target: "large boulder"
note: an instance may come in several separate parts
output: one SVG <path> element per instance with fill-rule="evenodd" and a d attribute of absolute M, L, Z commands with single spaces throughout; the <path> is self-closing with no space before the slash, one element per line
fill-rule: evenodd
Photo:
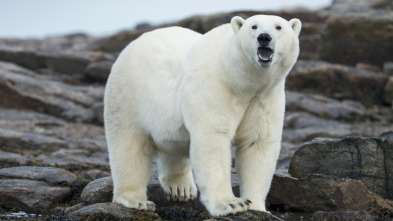
<path fill-rule="evenodd" d="M 329 63 L 320 61 L 299 61 L 292 70 L 286 81 L 286 87 L 290 90 L 311 93 L 316 93 L 338 99 L 348 99 L 355 100 L 370 104 L 381 104 L 388 77 L 377 73 L 357 69 L 349 66 Z"/>
<path fill-rule="evenodd" d="M 18 179 L 14 180 L 0 180 L 0 207 L 13 210 L 21 210 L 26 212 L 41 213 L 46 213 L 57 204 L 64 202 L 71 197 L 71 189 L 68 187 L 54 187 L 49 185 L 45 182 L 32 180 L 21 180 Z"/>
<path fill-rule="evenodd" d="M 385 61 L 393 61 L 393 54 L 390 52 L 393 51 L 393 37 L 392 33 L 393 17 L 393 11 L 389 10 L 364 10 L 366 11 L 354 12 L 349 11 L 335 14 L 328 19 L 326 27 L 322 33 L 319 47 L 321 59 L 329 62 L 352 65 L 355 65 L 360 62 L 376 65 L 382 67 Z"/>
<path fill-rule="evenodd" d="M 315 175 L 302 178 L 294 178 L 284 174 L 275 174 L 267 200 L 271 207 L 287 210 L 291 210 L 304 211 L 309 212 L 321 210 L 326 211 L 344 211 L 365 210 L 369 209 L 371 201 L 370 195 L 366 186 L 360 181 L 348 179 L 342 179 L 326 176 Z"/>
<path fill-rule="evenodd" d="M 60 168 L 46 167 L 24 166 L 20 166 L 22 167 L 18 167 L 6 168 L 0 169 L 0 178 L 24 179 L 43 181 L 52 184 L 70 184 L 76 182 L 77 177 L 75 175 L 68 171 Z"/>
<path fill-rule="evenodd" d="M 90 121 L 95 117 L 91 109 L 90 109 L 95 103 L 98 98 L 98 91 L 91 87 L 73 86 L 64 84 L 60 82 L 49 80 L 37 74 L 36 73 L 10 63 L 0 62 L 0 107 L 20 109 L 31 109 L 38 112 L 42 112 L 68 120 L 81 121 Z"/>
<path fill-rule="evenodd" d="M 348 137 L 341 139 L 316 139 L 301 146 L 295 153 L 293 157 L 289 168 L 289 172 L 293 177 L 300 178 L 315 174 L 319 174 L 330 175 L 341 178 L 349 178 L 362 181 L 371 191 L 389 199 L 393 199 L 393 164 L 393 130 L 382 134 L 378 137 Z"/>

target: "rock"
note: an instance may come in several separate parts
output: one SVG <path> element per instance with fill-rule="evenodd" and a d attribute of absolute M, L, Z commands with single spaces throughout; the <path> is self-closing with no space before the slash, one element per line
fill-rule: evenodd
<path fill-rule="evenodd" d="M 383 69 L 385 74 L 389 76 L 393 76 L 393 62 L 386 62 L 384 65 Z"/>
<path fill-rule="evenodd" d="M 69 36 L 49 38 L 38 40 L 34 40 L 4 39 L 0 39 L 0 60 L 12 62 L 21 66 L 37 71 L 44 69 L 47 69 L 53 72 L 63 73 L 73 75 L 77 77 L 83 77 L 85 70 L 89 63 L 107 60 L 114 60 L 114 56 L 100 52 L 94 52 L 90 50 L 101 42 L 102 38 L 83 35 L 71 35 Z"/>
<path fill-rule="evenodd" d="M 89 205 L 69 214 L 69 217 L 79 219 L 85 219 L 94 220 L 96 219 L 105 220 L 103 219 L 112 220 L 161 220 L 157 213 L 152 212 L 140 211 L 128 208 L 125 207 L 119 204 L 111 203 L 99 203 L 97 204 Z"/>
<path fill-rule="evenodd" d="M 393 102 L 393 76 L 391 76 L 388 81 L 385 87 L 384 92 L 383 99 L 384 103 L 389 104 L 391 105 Z"/>
<path fill-rule="evenodd" d="M 30 51 L 37 51 L 41 52 L 50 51 L 77 52 L 84 51 L 89 51 L 95 48 L 97 44 L 101 42 L 105 38 L 103 37 L 91 36 L 83 34 L 72 34 L 70 35 L 51 37 L 40 39 L 0 39 L 0 48 L 4 50 Z"/>
<path fill-rule="evenodd" d="M 62 203 L 67 199 L 71 198 L 71 189 L 67 187 L 56 187 L 50 186 L 46 183 L 41 181 L 29 180 L 0 180 L 0 206 L 7 209 L 14 210 L 21 210 L 26 212 L 39 213 L 45 213 L 49 211 L 49 209 L 53 207 L 57 204 Z"/>
<path fill-rule="evenodd" d="M 64 141 L 48 136 L 32 133 L 25 132 L 14 130 L 12 130 L 0 127 L 0 149 L 7 151 L 11 151 L 16 152 L 14 151 L 30 150 L 34 151 L 35 150 L 54 150 L 58 148 L 63 148 L 67 146 L 67 145 Z"/>
<path fill-rule="evenodd" d="M 108 176 L 110 177 L 106 177 L 95 180 L 89 183 L 83 190 L 81 194 L 80 201 L 85 203 L 88 204 L 92 204 L 104 202 L 112 202 L 113 192 L 113 186 L 112 177 Z"/>
<path fill-rule="evenodd" d="M 111 36 L 102 42 L 96 49 L 97 50 L 105 52 L 119 52 L 125 48 L 130 42 L 136 39 L 145 32 L 148 30 L 137 30 L 135 31 L 123 31 L 114 35 Z"/>
<path fill-rule="evenodd" d="M 63 214 L 66 216 L 73 212 L 74 212 L 84 207 L 85 206 L 87 206 L 83 203 L 78 203 L 80 204 L 77 204 L 73 206 L 65 208 Z"/>
<path fill-rule="evenodd" d="M 0 178 L 23 179 L 35 180 L 42 181 L 46 182 L 50 184 L 70 184 L 76 181 L 77 177 L 69 171 L 58 168 L 46 167 L 24 166 L 19 167 L 7 168 L 0 169 Z"/>
<path fill-rule="evenodd" d="M 368 104 L 381 104 L 385 86 L 387 81 L 387 76 L 368 71 L 366 71 L 343 65 L 334 64 L 318 61 L 298 61 L 288 77 L 286 81 L 286 88 L 293 91 L 298 91 L 310 93 L 315 93 L 338 99 L 350 99 L 359 101 Z"/>
<path fill-rule="evenodd" d="M 40 112 L 46 113 L 63 118 L 63 119 L 81 121 L 88 121 L 93 118 L 93 114 L 91 110 L 87 108 L 91 106 L 95 103 L 95 99 L 89 96 L 86 92 L 85 88 L 81 87 L 66 85 L 62 83 L 44 79 L 35 73 L 9 63 L 0 62 L 0 107 L 23 109 L 31 109 Z"/>
<path fill-rule="evenodd" d="M 94 112 L 94 121 L 101 125 L 105 124 L 104 123 L 104 116 L 103 118 L 104 110 L 104 106 L 103 102 L 99 102 L 95 104 L 94 105 L 92 108 L 93 114 Z"/>
<path fill-rule="evenodd" d="M 287 91 L 286 94 L 286 110 L 295 112 L 298 111 L 304 111 L 326 119 L 330 119 L 352 121 L 364 121 L 365 119 L 372 120 L 377 120 L 383 117 L 379 114 L 377 109 L 373 110 L 368 109 L 363 105 L 359 102 L 349 100 L 339 101 L 334 99 L 319 95 L 315 94 L 302 93 Z"/>
<path fill-rule="evenodd" d="M 347 179 L 341 179 L 327 176 L 315 175 L 310 176 L 299 179 L 291 177 L 287 175 L 281 175 L 275 174 L 272 182 L 270 191 L 268 195 L 267 201 L 271 208 L 279 208 L 286 211 L 291 210 L 310 212 L 319 210 L 328 211 L 344 211 L 365 210 L 369 209 L 370 199 L 370 195 L 366 186 L 361 182 L 357 180 Z"/>
<path fill-rule="evenodd" d="M 309 113 L 303 112 L 286 112 L 284 123 L 283 139 L 288 142 L 292 142 L 296 143 L 308 141 L 318 137 L 340 137 L 353 134 L 352 124 L 346 123 L 340 121 L 318 117 Z"/>
<path fill-rule="evenodd" d="M 359 210 L 361 211 L 345 211 L 333 212 L 329 212 L 319 211 L 314 213 L 312 217 L 312 220 L 354 220 L 371 221 L 375 221 L 376 219 L 369 212 L 364 210 Z"/>
<path fill-rule="evenodd" d="M 29 160 L 28 157 L 18 154 L 10 152 L 5 152 L 0 150 L 0 166 L 1 168 L 18 166 L 25 165 L 27 164 Z"/>
<path fill-rule="evenodd" d="M 84 179 L 91 180 L 95 180 L 100 178 L 104 178 L 105 177 L 110 176 L 110 173 L 108 172 L 96 169 L 94 169 L 92 170 L 86 171 L 86 172 L 82 174 L 82 176 Z"/>
<path fill-rule="evenodd" d="M 92 63 L 87 66 L 85 71 L 86 73 L 86 77 L 87 81 L 92 82 L 94 82 L 105 83 L 110 73 L 113 63 L 112 61 L 103 61 L 99 62 L 96 62 Z"/>
<path fill-rule="evenodd" d="M 53 152 L 43 153 L 37 156 L 35 159 L 41 165 L 60 167 L 71 169 L 87 169 L 92 167 L 97 168 L 107 169 L 109 166 L 109 161 L 107 153 L 103 151 L 99 151 L 89 150 L 81 148 L 76 149 L 60 149 Z"/>
<path fill-rule="evenodd" d="M 393 167 L 393 137 L 393 131 L 384 133 L 378 137 L 373 137 L 369 138 L 363 137 L 348 137 L 341 139 L 320 139 L 314 140 L 303 145 L 295 153 L 293 157 L 289 168 L 289 172 L 293 177 L 302 178 L 314 174 L 320 174 L 331 175 L 342 178 L 349 178 L 362 181 L 371 191 L 389 199 L 393 199 L 393 170 L 389 169 Z"/>
<path fill-rule="evenodd" d="M 330 10 L 337 12 L 344 11 L 363 11 L 371 9 L 380 8 L 391 8 L 393 5 L 390 0 L 334 0 L 331 5 Z"/>
<path fill-rule="evenodd" d="M 226 215 L 228 216 L 222 217 L 217 217 L 205 220 L 208 221 L 224 221 L 228 220 L 235 221 L 257 220 L 264 221 L 276 221 L 283 220 L 271 214 L 263 212 L 252 210 L 248 210 L 248 211 L 236 214 Z"/>
<path fill-rule="evenodd" d="M 326 27 L 322 33 L 319 47 L 320 59 L 330 62 L 343 64 L 354 65 L 359 62 L 382 66 L 385 61 L 393 61 L 393 56 L 391 52 L 393 49 L 392 41 L 393 43 L 393 37 L 391 34 L 391 27 L 393 24 L 393 12 L 390 10 L 369 10 L 365 11 L 359 11 L 355 13 L 351 12 L 345 12 L 336 14 L 330 17 L 327 22 Z"/>

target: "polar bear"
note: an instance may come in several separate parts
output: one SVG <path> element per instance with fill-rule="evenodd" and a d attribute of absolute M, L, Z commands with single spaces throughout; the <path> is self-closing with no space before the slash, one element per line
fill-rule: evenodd
<path fill-rule="evenodd" d="M 218 27 L 203 35 L 187 29 L 178 27 L 163 28 L 146 33 L 128 45 L 120 54 L 113 66 L 107 82 L 104 100 L 104 118 L 111 170 L 114 184 L 113 202 L 121 204 L 127 207 L 142 210 L 155 210 L 155 204 L 147 199 L 146 191 L 153 158 L 157 159 L 159 181 L 168 199 L 184 201 L 197 198 L 197 188 L 194 182 L 194 177 L 200 192 L 200 200 L 212 216 L 218 216 L 245 211 L 249 209 L 265 211 L 265 199 L 268 193 L 280 150 L 285 104 L 284 84 L 286 76 L 295 63 L 299 53 L 299 42 L 298 38 L 301 28 L 301 23 L 299 19 L 286 20 L 280 17 L 268 15 L 256 15 L 245 20 L 237 16 L 231 19 L 230 23 Z M 236 166 L 240 179 L 240 197 L 235 197 L 231 187 L 231 146 L 236 142 Z"/>

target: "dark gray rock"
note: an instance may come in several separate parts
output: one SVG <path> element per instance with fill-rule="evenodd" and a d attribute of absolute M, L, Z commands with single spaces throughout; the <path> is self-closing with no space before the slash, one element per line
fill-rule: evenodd
<path fill-rule="evenodd" d="M 103 115 L 104 113 L 104 106 L 103 102 L 99 102 L 95 104 L 92 108 L 92 110 L 94 114 L 94 121 L 101 125 L 103 125 L 104 121 Z"/>
<path fill-rule="evenodd" d="M 68 215 L 69 217 L 82 219 L 97 220 L 95 219 L 101 220 L 105 220 L 103 219 L 110 220 L 161 220 L 157 213 L 152 212 L 140 211 L 128 208 L 125 207 L 119 204 L 111 203 L 100 203 L 96 204 L 93 204 L 82 208 Z"/>
<path fill-rule="evenodd" d="M 369 212 L 364 210 L 359 210 L 361 211 L 347 211 L 333 212 L 329 212 L 319 211 L 314 213 L 312 217 L 312 220 L 353 220 L 372 221 L 376 220 Z"/>
<path fill-rule="evenodd" d="M 391 27 L 393 24 L 393 12 L 390 10 L 361 10 L 357 12 L 350 11 L 338 13 L 330 17 L 327 22 L 326 27 L 322 33 L 319 47 L 320 58 L 323 60 L 335 63 L 354 65 L 359 62 L 382 66 L 384 62 L 393 60 L 393 56 L 391 52 L 393 49 L 392 41 L 393 43 L 393 37 L 391 34 Z"/>
<path fill-rule="evenodd" d="M 370 208 L 371 198 L 367 188 L 363 183 L 357 180 L 347 179 L 342 179 L 326 176 L 314 175 L 299 179 L 284 175 L 275 174 L 271 186 L 267 199 L 268 204 L 272 207 L 284 209 L 285 211 L 291 210 L 311 212 L 320 210 L 327 211 L 341 211 L 366 210 Z"/>
<path fill-rule="evenodd" d="M 0 167 L 12 167 L 17 166 L 26 165 L 29 161 L 28 157 L 24 156 L 20 154 L 9 152 L 1 151 L 0 149 Z"/>
<path fill-rule="evenodd" d="M 389 76 L 393 76 L 393 62 L 386 62 L 384 65 L 383 69 L 385 74 Z"/>
<path fill-rule="evenodd" d="M 389 0 L 334 0 L 331 5 L 330 10 L 334 12 L 358 11 L 364 11 L 372 9 L 388 9 L 393 7 L 393 3 Z"/>
<path fill-rule="evenodd" d="M 87 66 L 85 71 L 86 73 L 86 78 L 88 81 L 93 82 L 105 83 L 110 73 L 113 63 L 112 61 L 103 61 L 101 62 L 96 62 L 92 63 Z"/>
<path fill-rule="evenodd" d="M 369 109 L 359 102 L 348 100 L 341 101 L 316 94 L 303 93 L 288 91 L 286 93 L 286 110 L 294 112 L 302 111 L 307 112 L 312 114 L 326 119 L 330 119 L 352 121 L 377 120 L 392 116 L 380 116 L 385 112 L 380 112 L 378 108 L 374 109 Z"/>
<path fill-rule="evenodd" d="M 349 178 L 362 181 L 370 190 L 380 195 L 389 199 L 393 199 L 393 170 L 389 169 L 393 167 L 393 131 L 385 133 L 378 137 L 348 137 L 341 139 L 318 139 L 307 143 L 300 147 L 293 157 L 289 168 L 289 172 L 293 177 L 302 178 L 312 174 L 320 174 L 331 175 L 342 178 Z"/>
<path fill-rule="evenodd" d="M 240 213 L 228 215 L 223 217 L 217 217 L 205 220 L 212 221 L 244 221 L 251 220 L 270 221 L 278 221 L 283 220 L 271 214 L 263 212 L 252 210 L 248 210 L 248 211 Z"/>
<path fill-rule="evenodd" d="M 32 72 L 9 63 L 0 62 L 0 107 L 20 109 L 29 109 L 59 117 L 69 120 L 84 121 L 90 121 L 93 117 L 93 112 L 87 107 L 91 107 L 96 101 L 87 93 L 85 88 L 76 86 L 66 85 L 62 83 L 49 80 L 47 80 Z"/>
<path fill-rule="evenodd" d="M 67 146 L 67 145 L 64 141 L 48 136 L 38 134 L 19 131 L 0 127 L 0 149 L 7 151 L 25 150 L 54 150 L 58 148 L 63 148 Z"/>
<path fill-rule="evenodd" d="M 90 180 L 95 180 L 101 178 L 107 177 L 111 175 L 110 174 L 109 172 L 96 169 L 91 169 L 93 170 L 89 170 L 83 173 L 81 176 L 82 177 L 85 179 Z"/>
<path fill-rule="evenodd" d="M 387 104 L 388 104 L 392 105 L 393 103 L 393 76 L 389 77 L 389 78 L 384 90 L 383 101 Z"/>
<path fill-rule="evenodd" d="M 81 194 L 80 201 L 85 203 L 88 204 L 92 204 L 106 202 L 112 202 L 113 192 L 113 186 L 112 177 L 108 176 L 110 177 L 106 177 L 95 180 L 89 183 L 83 190 Z"/>
<path fill-rule="evenodd" d="M 372 72 L 362 70 L 348 66 L 328 63 L 320 61 L 298 61 L 288 77 L 286 81 L 286 86 L 288 90 L 319 94 L 338 99 L 348 99 L 360 101 L 363 103 L 372 104 L 381 104 L 385 86 L 388 78 L 387 76 Z"/>
<path fill-rule="evenodd" d="M 0 169 L 0 178 L 23 179 L 27 179 L 40 181 L 44 181 L 51 184 L 70 184 L 75 182 L 77 178 L 74 174 L 66 170 L 60 168 L 46 167 L 24 166 L 20 166 L 22 167 L 18 167 L 6 168 Z"/>
<path fill-rule="evenodd" d="M 287 111 L 285 117 L 284 124 L 283 139 L 288 142 L 292 142 L 296 143 L 308 141 L 318 137 L 340 137 L 353 134 L 352 125 L 354 124 L 351 124 L 336 120 L 322 118 L 306 112 L 291 112 Z"/>
<path fill-rule="evenodd" d="M 53 207 L 57 204 L 62 203 L 71 197 L 71 189 L 67 187 L 56 187 L 50 186 L 46 183 L 41 181 L 29 180 L 0 180 L 0 207 L 12 210 L 21 210 L 26 212 L 39 213 L 46 213 Z"/>

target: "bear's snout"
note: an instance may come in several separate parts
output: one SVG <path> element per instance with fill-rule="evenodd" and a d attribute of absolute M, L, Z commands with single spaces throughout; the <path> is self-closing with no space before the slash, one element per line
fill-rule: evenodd
<path fill-rule="evenodd" d="M 257 38 L 257 41 L 263 46 L 268 45 L 272 39 L 269 34 L 265 33 L 262 33 L 264 34 L 260 34 Z"/>

